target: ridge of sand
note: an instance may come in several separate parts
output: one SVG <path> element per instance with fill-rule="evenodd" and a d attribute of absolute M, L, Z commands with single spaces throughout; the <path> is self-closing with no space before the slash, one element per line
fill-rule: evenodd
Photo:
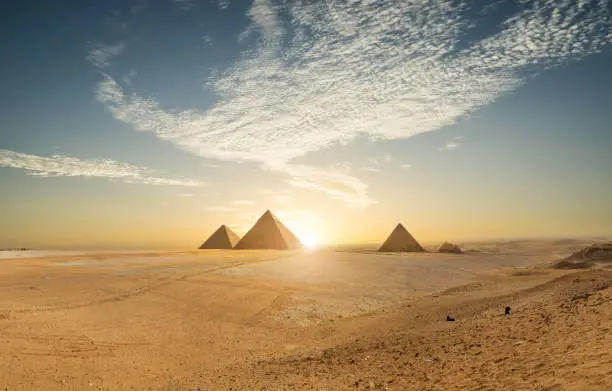
<path fill-rule="evenodd" d="M 261 389 L 338 390 L 453 390 L 510 389 L 533 390 L 612 390 L 612 352 L 608 348 L 612 343 L 612 336 L 609 328 L 612 324 L 612 272 L 599 270 L 566 275 L 540 285 L 507 295 L 469 300 L 459 305 L 451 300 L 441 300 L 434 306 L 432 300 L 425 300 L 417 306 L 407 305 L 384 319 L 384 328 L 378 322 L 352 341 L 322 350 L 275 359 L 257 361 L 249 366 L 235 367 L 225 373 L 214 382 L 214 387 L 231 387 L 235 390 Z M 458 318 L 456 322 L 443 322 L 442 315 L 449 312 Z M 513 315 L 503 316 L 503 307 L 512 304 Z"/>
<path fill-rule="evenodd" d="M 558 269 L 587 269 L 596 266 L 612 266 L 612 242 L 607 242 L 603 243 L 595 243 L 591 245 L 573 253 L 569 256 L 554 264 L 554 267 Z"/>

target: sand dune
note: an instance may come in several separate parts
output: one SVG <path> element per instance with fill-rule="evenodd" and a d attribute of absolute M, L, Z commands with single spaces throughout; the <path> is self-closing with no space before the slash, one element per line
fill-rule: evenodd
<path fill-rule="evenodd" d="M 0 389 L 19 390 L 126 390 L 310 389 L 327 390 L 360 389 L 610 389 L 610 356 L 604 347 L 610 343 L 610 270 L 578 271 L 549 269 L 550 256 L 515 249 L 508 253 L 437 254 L 427 253 L 393 255 L 338 252 L 231 251 L 215 250 L 176 252 L 85 253 L 25 259 L 5 259 L 0 262 Z M 506 304 L 514 310 L 510 317 L 501 315 Z M 452 315 L 456 322 L 445 322 L 446 315 Z"/>
<path fill-rule="evenodd" d="M 245 368 L 237 367 L 222 376 L 222 380 L 212 383 L 217 387 L 233 387 L 237 389 L 280 389 L 283 385 L 291 389 L 452 390 L 514 389 L 529 390 L 608 390 L 612 388 L 612 353 L 609 349 L 612 339 L 609 330 L 612 320 L 612 271 L 595 271 L 563 276 L 547 283 L 506 295 L 483 298 L 481 293 L 473 300 L 458 300 L 459 291 L 436 298 L 423 299 L 414 304 L 400 306 L 392 313 L 369 325 L 360 336 L 349 342 L 325 349 L 316 350 L 283 358 L 259 361 Z M 445 322 L 442 315 L 453 312 L 457 322 Z M 503 307 L 510 304 L 515 311 L 509 316 L 503 315 Z"/>
<path fill-rule="evenodd" d="M 585 269 L 598 266 L 612 266 L 612 242 L 596 243 L 575 252 L 568 257 L 556 263 L 554 268 L 561 269 Z"/>

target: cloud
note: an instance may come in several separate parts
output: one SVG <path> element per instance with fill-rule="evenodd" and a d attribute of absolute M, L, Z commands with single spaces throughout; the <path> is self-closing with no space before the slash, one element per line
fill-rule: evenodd
<path fill-rule="evenodd" d="M 381 167 L 382 165 L 390 163 L 392 160 L 392 156 L 389 154 L 388 154 L 378 157 L 374 157 L 367 160 L 365 164 L 362 166 L 365 171 L 375 172 L 379 172 L 381 171 Z"/>
<path fill-rule="evenodd" d="M 126 86 L 130 86 L 132 83 L 133 78 L 134 78 L 139 75 L 138 74 L 135 70 L 130 70 L 122 79 L 124 83 Z"/>
<path fill-rule="evenodd" d="M 368 206 L 373 202 L 366 194 L 366 186 L 357 178 L 345 173 L 295 164 L 293 160 L 309 153 L 348 143 L 361 136 L 374 140 L 401 139 L 447 126 L 516 89 L 540 72 L 602 51 L 612 40 L 608 0 L 523 0 L 517 13 L 506 18 L 496 33 L 468 42 L 462 39 L 473 31 L 474 21 L 465 18 L 466 5 L 444 0 L 416 1 L 398 7 L 396 2 L 276 2 L 255 0 L 248 13 L 251 23 L 244 34 L 257 34 L 258 44 L 228 69 L 215 75 L 208 84 L 219 99 L 209 110 L 166 110 L 156 99 L 126 91 L 111 75 L 105 74 L 97 89 L 97 97 L 118 120 L 129 124 L 137 131 L 150 132 L 184 150 L 209 159 L 253 162 L 265 168 L 288 174 L 291 185 L 323 192 L 352 206 Z"/>
<path fill-rule="evenodd" d="M 463 140 L 463 136 L 456 136 L 442 147 L 439 148 L 440 151 L 453 151 L 457 149 L 461 144 L 459 143 Z"/>
<path fill-rule="evenodd" d="M 291 164 L 282 167 L 282 171 L 286 173 L 291 177 L 288 181 L 291 186 L 319 191 L 325 193 L 333 198 L 344 202 L 346 206 L 356 208 L 363 208 L 371 205 L 377 202 L 367 195 L 367 185 L 357 178 L 352 176 L 341 170 L 330 168 L 321 168 L 305 165 Z"/>
<path fill-rule="evenodd" d="M 230 212 L 237 211 L 237 209 L 233 207 L 221 206 L 210 206 L 205 209 L 212 212 Z"/>
<path fill-rule="evenodd" d="M 202 37 L 202 38 L 207 44 L 212 45 L 214 41 L 214 40 L 210 34 L 204 34 Z"/>
<path fill-rule="evenodd" d="M 401 164 L 399 167 L 406 170 L 412 168 L 412 165 L 410 164 Z"/>
<path fill-rule="evenodd" d="M 237 205 L 252 205 L 256 204 L 256 202 L 251 200 L 239 200 L 232 202 Z"/>
<path fill-rule="evenodd" d="M 230 2 L 229 0 L 217 0 L 216 3 L 217 8 L 221 10 L 225 10 L 229 8 Z"/>
<path fill-rule="evenodd" d="M 195 7 L 196 5 L 196 1 L 194 0 L 174 0 L 174 3 L 182 10 L 189 10 Z"/>
<path fill-rule="evenodd" d="M 43 177 L 93 177 L 115 179 L 128 183 L 193 187 L 201 187 L 206 184 L 202 181 L 184 178 L 170 178 L 157 176 L 157 171 L 144 167 L 137 166 L 108 159 L 81 159 L 69 157 L 62 155 L 53 155 L 49 157 L 44 157 L 0 149 L 0 167 L 20 168 L 26 171 L 28 175 Z"/>
<path fill-rule="evenodd" d="M 102 68 L 106 67 L 110 65 L 110 60 L 115 57 L 122 53 L 125 48 L 125 44 L 120 43 L 113 45 L 109 45 L 99 44 L 91 50 L 89 52 L 86 58 L 89 62 L 93 64 L 97 68 Z"/>
<path fill-rule="evenodd" d="M 274 207 L 282 205 L 283 206 L 292 204 L 292 190 L 289 188 L 282 188 L 276 189 L 266 188 L 262 188 L 257 191 L 265 197 L 265 203 Z"/>

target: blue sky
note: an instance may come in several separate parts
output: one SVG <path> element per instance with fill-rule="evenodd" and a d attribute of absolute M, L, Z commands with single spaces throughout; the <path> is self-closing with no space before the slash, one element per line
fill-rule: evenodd
<path fill-rule="evenodd" d="M 7 1 L 0 6 L 0 50 L 7 55 L 2 64 L 0 99 L 0 170 L 2 213 L 0 245 L 112 246 L 120 232 L 123 246 L 181 246 L 196 242 L 224 222 L 242 233 L 265 209 L 272 208 L 299 234 L 327 242 L 378 241 L 400 220 L 418 237 L 431 240 L 495 237 L 611 234 L 612 102 L 611 2 L 606 0 L 564 1 L 541 0 L 481 2 L 440 1 L 284 1 L 157 1 L 68 2 Z"/>

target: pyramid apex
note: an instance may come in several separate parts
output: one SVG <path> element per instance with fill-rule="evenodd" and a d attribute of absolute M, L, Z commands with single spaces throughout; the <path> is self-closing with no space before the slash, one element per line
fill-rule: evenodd
<path fill-rule="evenodd" d="M 297 237 L 275 217 L 268 208 L 254 225 L 234 247 L 236 249 L 265 249 L 288 250 L 294 250 L 302 247 L 301 243 Z"/>
<path fill-rule="evenodd" d="M 401 223 L 398 223 L 394 229 L 379 249 L 379 252 L 422 252 L 426 251 L 421 246 Z"/>
<path fill-rule="evenodd" d="M 223 224 L 198 248 L 203 249 L 231 249 L 240 239 L 231 229 L 224 224 Z"/>

